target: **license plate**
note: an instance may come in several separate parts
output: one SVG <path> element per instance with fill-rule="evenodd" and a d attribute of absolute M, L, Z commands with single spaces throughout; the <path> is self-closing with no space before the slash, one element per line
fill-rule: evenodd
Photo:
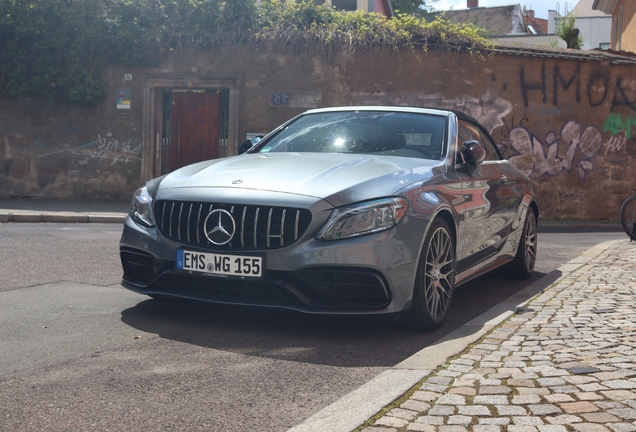
<path fill-rule="evenodd" d="M 233 276 L 255 278 L 261 278 L 263 275 L 263 258 L 258 256 L 251 256 L 220 254 L 205 252 L 199 252 L 184 250 L 177 250 L 176 269 L 197 272 L 217 276 Z"/>

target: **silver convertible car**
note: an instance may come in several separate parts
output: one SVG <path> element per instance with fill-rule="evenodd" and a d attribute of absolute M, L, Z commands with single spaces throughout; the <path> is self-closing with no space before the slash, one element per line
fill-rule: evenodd
<path fill-rule="evenodd" d="M 310 110 L 284 123 L 240 155 L 193 164 L 151 181 L 135 192 L 120 244 L 124 287 L 157 298 L 179 297 L 219 303 L 285 308 L 316 314 L 394 314 L 416 329 L 430 330 L 440 326 L 449 311 L 455 287 L 498 267 L 507 266 L 514 277 L 529 278 L 536 259 L 538 209 L 530 180 L 502 157 L 487 131 L 470 116 L 449 110 L 391 107 L 347 107 Z"/>

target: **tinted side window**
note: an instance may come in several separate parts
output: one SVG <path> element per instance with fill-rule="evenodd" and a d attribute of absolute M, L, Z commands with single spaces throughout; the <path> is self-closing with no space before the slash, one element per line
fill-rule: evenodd
<path fill-rule="evenodd" d="M 480 142 L 486 151 L 486 160 L 500 160 L 499 156 L 495 148 L 495 144 L 474 125 L 463 120 L 459 120 L 459 132 L 460 142 L 462 143 L 469 140 L 476 140 Z"/>
<path fill-rule="evenodd" d="M 484 147 L 486 151 L 486 160 L 500 160 L 500 158 L 495 146 L 495 145 L 490 138 L 482 133 L 480 133 L 481 138 L 480 141 Z"/>
<path fill-rule="evenodd" d="M 462 143 L 469 140 L 479 140 L 479 131 L 471 125 L 461 120 L 459 122 L 459 134 L 460 142 Z"/>

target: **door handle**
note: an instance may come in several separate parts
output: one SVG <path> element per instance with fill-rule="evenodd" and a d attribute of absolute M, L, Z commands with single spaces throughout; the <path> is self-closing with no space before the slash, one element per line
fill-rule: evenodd
<path fill-rule="evenodd" d="M 502 174 L 499 179 L 499 183 L 503 185 L 505 185 L 506 184 L 508 180 L 506 176 Z"/>

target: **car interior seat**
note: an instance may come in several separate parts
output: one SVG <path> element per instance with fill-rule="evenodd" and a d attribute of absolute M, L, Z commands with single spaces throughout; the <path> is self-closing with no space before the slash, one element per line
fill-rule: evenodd
<path fill-rule="evenodd" d="M 405 136 L 400 134 L 396 134 L 385 139 L 380 138 L 376 142 L 372 151 L 375 152 L 380 152 L 393 150 L 402 149 L 406 147 L 406 140 Z"/>
<path fill-rule="evenodd" d="M 443 135 L 441 131 L 437 131 L 431 136 L 430 145 L 430 157 L 434 159 L 440 159 L 441 155 L 443 143 L 443 138 L 442 140 Z"/>

